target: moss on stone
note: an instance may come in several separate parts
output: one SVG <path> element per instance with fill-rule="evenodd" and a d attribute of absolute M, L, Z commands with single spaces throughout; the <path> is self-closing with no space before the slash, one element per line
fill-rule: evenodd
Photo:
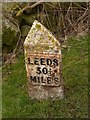
<path fill-rule="evenodd" d="M 50 47 L 46 45 L 45 47 L 44 45 L 44 49 L 47 50 L 50 48 Z"/>
<path fill-rule="evenodd" d="M 33 33 L 36 29 L 35 27 L 34 27 L 31 32 Z"/>
<path fill-rule="evenodd" d="M 51 40 L 52 38 L 52 36 L 48 36 L 48 39 Z"/>
<path fill-rule="evenodd" d="M 28 45 L 24 45 L 24 49 L 26 50 L 30 48 L 29 47 Z"/>
<path fill-rule="evenodd" d="M 31 33 L 30 31 L 29 36 L 32 36 L 30 38 L 30 42 L 28 43 L 30 47 L 31 48 L 32 48 L 31 52 L 33 49 L 33 52 L 41 52 L 46 51 L 46 52 L 50 51 L 51 53 L 51 51 L 56 52 L 54 50 L 61 48 L 60 47 L 60 46 L 58 42 L 54 37 L 50 31 L 43 27 L 43 25 L 42 25 L 37 22 L 36 21 L 33 25 L 32 29 L 31 27 Z"/>
<path fill-rule="evenodd" d="M 55 43 L 55 41 L 56 40 L 52 39 L 52 43 Z"/>
<path fill-rule="evenodd" d="M 36 23 L 36 28 L 40 29 L 41 27 L 41 25 L 37 24 Z"/>

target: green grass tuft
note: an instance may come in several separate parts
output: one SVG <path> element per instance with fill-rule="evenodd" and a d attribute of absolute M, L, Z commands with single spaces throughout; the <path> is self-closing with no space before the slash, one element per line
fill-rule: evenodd
<path fill-rule="evenodd" d="M 61 118 L 87 118 L 88 116 L 88 95 L 87 97 L 88 91 L 88 69 L 87 71 L 88 65 L 88 38 L 86 35 L 85 37 L 77 38 L 69 38 L 68 41 L 68 46 L 70 46 L 68 50 L 64 49 L 62 50 L 63 58 L 63 73 L 65 88 L 65 97 L 63 100 L 59 100 L 59 99 L 53 101 L 52 99 L 37 101 L 39 100 L 31 100 L 28 95 L 27 88 L 27 83 L 26 70 L 24 61 L 24 57 L 25 56 L 21 55 L 16 59 L 16 63 L 9 65 L 4 68 L 3 69 L 3 82 L 2 86 L 3 88 L 3 92 L 2 97 L 3 103 L 2 108 L 3 106 L 3 118 L 48 118 L 52 117 Z"/>

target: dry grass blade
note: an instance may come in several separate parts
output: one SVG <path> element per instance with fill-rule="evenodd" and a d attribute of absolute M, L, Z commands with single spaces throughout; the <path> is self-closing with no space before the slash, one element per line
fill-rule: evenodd
<path fill-rule="evenodd" d="M 78 4 L 75 2 L 72 3 L 78 6 L 78 7 L 84 10 L 88 9 L 84 7 L 83 7 L 79 4 Z"/>
<path fill-rule="evenodd" d="M 65 42 L 67 38 L 66 35 L 66 31 L 65 20 L 64 15 L 63 15 L 61 11 L 61 18 L 63 23 L 64 32 Z M 59 2 L 59 6 L 60 12 L 61 10 L 62 12 L 61 4 Z"/>
<path fill-rule="evenodd" d="M 78 18 L 76 23 L 77 25 L 79 21 L 83 19 L 84 19 L 84 18 L 88 13 L 88 7 L 83 14 L 83 15 Z"/>

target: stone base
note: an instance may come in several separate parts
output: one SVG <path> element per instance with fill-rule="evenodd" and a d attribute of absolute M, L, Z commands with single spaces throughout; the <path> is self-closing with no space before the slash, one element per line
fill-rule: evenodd
<path fill-rule="evenodd" d="M 60 98 L 61 100 L 64 96 L 63 86 L 56 87 L 46 86 L 35 86 L 29 85 L 29 89 L 28 87 L 29 91 L 29 95 L 31 98 L 32 99 L 36 98 L 37 100 L 44 99 L 52 98 L 53 99 Z"/>

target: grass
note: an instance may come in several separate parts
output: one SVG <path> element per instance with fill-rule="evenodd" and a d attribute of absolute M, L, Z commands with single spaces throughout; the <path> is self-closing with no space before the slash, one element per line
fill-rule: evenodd
<path fill-rule="evenodd" d="M 59 99 L 53 101 L 52 99 L 38 101 L 38 100 L 35 99 L 33 100 L 32 101 L 28 95 L 27 88 L 27 81 L 25 65 L 24 61 L 24 57 L 25 56 L 21 55 L 17 58 L 16 59 L 15 63 L 7 66 L 4 68 L 3 69 L 3 80 L 2 89 L 3 87 L 2 96 L 2 103 L 3 101 L 2 108 L 2 114 L 3 118 L 53 118 L 51 117 L 60 118 L 87 118 L 88 116 L 88 70 L 87 71 L 88 65 L 88 37 L 86 36 L 84 37 L 76 38 L 72 38 L 68 39 L 68 46 L 70 46 L 69 49 L 62 49 L 63 59 L 63 75 L 65 87 L 65 97 L 63 100 L 59 100 Z"/>

